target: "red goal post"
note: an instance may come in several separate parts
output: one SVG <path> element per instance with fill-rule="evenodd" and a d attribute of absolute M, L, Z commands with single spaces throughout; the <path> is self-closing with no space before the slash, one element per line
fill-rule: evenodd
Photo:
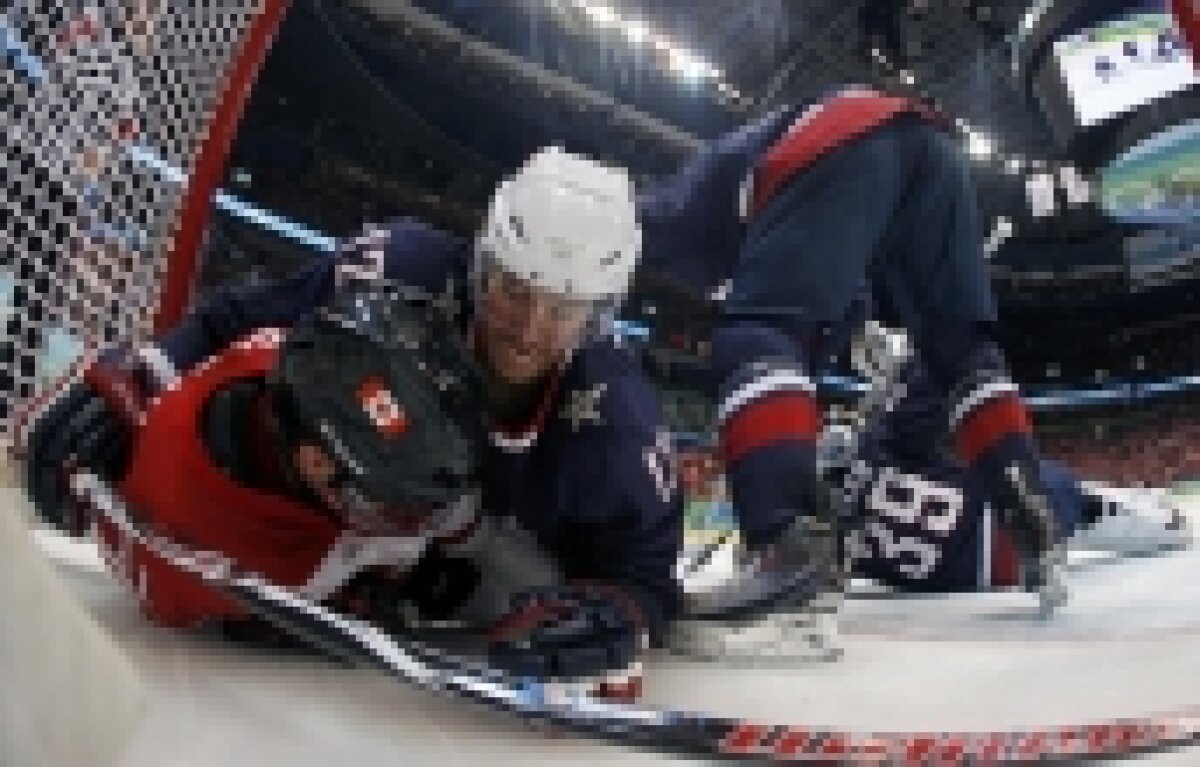
<path fill-rule="evenodd" d="M 1172 6 L 1176 20 L 1184 39 L 1189 46 L 1196 69 L 1200 70 L 1200 0 L 1172 0 Z"/>
<path fill-rule="evenodd" d="M 62 374 L 84 352 L 118 340 L 142 341 L 177 321 L 186 309 L 192 291 L 203 232 L 245 104 L 290 0 L 94 0 L 78 4 L 47 0 L 16 0 L 0 12 L 0 38 L 7 65 L 0 68 L 0 100 L 5 110 L 5 129 L 0 132 L 0 381 L 0 443 L 11 446 L 16 421 L 37 405 L 36 396 L 49 379 Z"/>

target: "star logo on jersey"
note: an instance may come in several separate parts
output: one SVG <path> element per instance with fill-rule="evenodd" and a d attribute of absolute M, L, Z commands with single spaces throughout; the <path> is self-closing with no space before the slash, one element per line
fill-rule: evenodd
<path fill-rule="evenodd" d="M 457 297 L 459 292 L 458 285 L 452 276 L 446 282 L 444 290 L 433 297 L 431 304 L 435 310 L 441 312 L 444 317 L 453 322 L 460 316 L 461 308 Z"/>
<path fill-rule="evenodd" d="M 607 383 L 599 383 L 588 389 L 575 390 L 568 393 L 566 404 L 562 411 L 562 417 L 570 422 L 573 430 L 577 431 L 583 424 L 599 424 L 603 422 L 600 410 L 600 402 L 607 389 Z"/>
<path fill-rule="evenodd" d="M 381 378 L 373 376 L 366 379 L 361 383 L 356 393 L 356 397 L 374 427 L 387 438 L 396 438 L 407 430 L 409 423 L 407 416 Z"/>
<path fill-rule="evenodd" d="M 449 371 L 439 370 L 433 374 L 433 383 L 438 390 L 443 392 L 460 386 L 460 378 Z"/>

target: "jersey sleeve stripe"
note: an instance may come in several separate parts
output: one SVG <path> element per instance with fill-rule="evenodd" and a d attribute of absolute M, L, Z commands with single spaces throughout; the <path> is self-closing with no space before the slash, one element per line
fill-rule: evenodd
<path fill-rule="evenodd" d="M 1015 434 L 1031 434 L 1032 430 L 1027 411 L 1022 402 L 1013 394 L 991 401 L 972 412 L 968 418 L 963 421 L 956 434 L 956 451 L 959 457 L 968 464 L 973 462 L 986 451 L 1008 436 Z"/>
<path fill-rule="evenodd" d="M 758 400 L 780 392 L 793 391 L 815 394 L 815 386 L 809 377 L 793 369 L 780 369 L 758 376 L 734 389 L 724 397 L 718 412 L 717 423 L 722 426 L 742 409 Z"/>
<path fill-rule="evenodd" d="M 783 136 L 768 149 L 756 171 L 750 187 L 748 217 L 757 214 L 788 180 L 834 149 L 840 147 L 900 114 L 911 113 L 924 114 L 919 106 L 904 98 L 885 96 L 869 90 L 860 89 L 843 92 L 803 113 Z"/>
<path fill-rule="evenodd" d="M 787 392 L 774 395 L 741 410 L 721 428 L 721 450 L 726 464 L 731 465 L 755 450 L 783 442 L 802 442 L 815 443 L 820 427 L 820 416 L 814 394 L 807 392 Z"/>

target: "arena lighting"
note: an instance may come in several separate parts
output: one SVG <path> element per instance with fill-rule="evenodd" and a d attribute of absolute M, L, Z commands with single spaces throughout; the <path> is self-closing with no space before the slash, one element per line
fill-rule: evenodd
<path fill-rule="evenodd" d="M 1031 34 L 1041 19 L 1049 10 L 1055 0 L 1038 0 L 1029 9 L 1022 18 L 1016 31 L 1010 38 L 1010 65 L 1013 75 L 1017 76 L 1020 70 L 1020 60 L 1019 53 L 1020 43 Z"/>
<path fill-rule="evenodd" d="M 998 217 L 993 224 L 992 229 L 985 240 L 982 250 L 985 258 L 991 259 L 1003 244 L 1009 240 L 1015 232 L 1014 226 L 1011 220 L 1006 217 Z"/>
<path fill-rule="evenodd" d="M 583 12 L 596 24 L 604 26 L 609 26 L 617 24 L 620 20 L 615 11 L 606 6 L 583 3 L 582 8 Z"/>
<path fill-rule="evenodd" d="M 724 82 L 718 83 L 718 90 L 723 94 L 732 99 L 740 99 L 741 95 L 740 91 Z"/>
<path fill-rule="evenodd" d="M 710 79 L 720 81 L 721 72 L 708 63 L 694 57 L 687 52 L 676 48 L 669 48 L 668 53 L 668 58 L 674 70 L 692 80 Z"/>
<path fill-rule="evenodd" d="M 1083 205 L 1091 201 L 1092 194 L 1091 183 L 1075 166 L 1067 164 L 1058 169 L 1058 178 L 1060 186 L 1066 195 L 1068 203 L 1072 205 Z"/>
<path fill-rule="evenodd" d="M 967 151 L 975 159 L 985 159 L 991 157 L 995 150 L 995 144 L 993 139 L 985 134 L 970 128 L 965 128 L 967 144 Z"/>
<path fill-rule="evenodd" d="M 644 21 L 636 19 L 624 19 L 610 6 L 587 0 L 568 0 L 573 5 L 597 26 L 614 28 L 633 44 L 639 46 L 648 45 L 659 51 L 665 58 L 672 70 L 685 79 L 696 82 L 704 80 L 713 82 L 723 95 L 735 99 L 741 99 L 741 92 L 724 80 L 724 74 L 720 68 L 687 50 L 676 46 L 664 37 L 655 33 Z"/>
<path fill-rule="evenodd" d="M 681 56 L 679 61 L 673 63 L 676 69 L 690 80 L 699 80 L 707 75 L 707 69 L 702 63 L 692 60 L 688 60 Z"/>
<path fill-rule="evenodd" d="M 649 27 L 642 22 L 634 20 L 627 23 L 624 30 L 627 37 L 636 44 L 644 44 L 649 38 L 651 33 Z"/>

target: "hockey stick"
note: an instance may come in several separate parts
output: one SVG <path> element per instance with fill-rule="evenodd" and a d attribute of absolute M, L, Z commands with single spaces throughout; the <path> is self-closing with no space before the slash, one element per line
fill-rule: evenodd
<path fill-rule="evenodd" d="M 732 538 L 734 530 L 726 529 L 720 531 L 714 540 L 707 542 L 695 555 L 684 562 L 680 569 L 680 579 L 685 580 L 707 565 L 721 548 Z"/>
<path fill-rule="evenodd" d="M 774 726 L 670 709 L 602 702 L 583 695 L 551 699 L 541 680 L 506 676 L 482 663 L 451 655 L 411 638 L 387 634 L 368 623 L 338 614 L 246 571 L 221 554 L 193 551 L 146 528 L 134 519 L 121 499 L 98 476 L 79 472 L 72 477 L 72 490 L 86 503 L 128 537 L 179 570 L 198 577 L 260 617 L 298 637 L 355 664 L 371 666 L 418 687 L 450 693 L 528 719 L 545 722 L 578 733 L 675 755 L 781 762 L 864 765 L 969 765 L 1000 762 L 1092 759 L 1170 749 L 1200 742 L 1200 709 L 1158 718 L 1023 732 L 977 733 L 861 733 L 813 729 L 802 726 Z"/>

